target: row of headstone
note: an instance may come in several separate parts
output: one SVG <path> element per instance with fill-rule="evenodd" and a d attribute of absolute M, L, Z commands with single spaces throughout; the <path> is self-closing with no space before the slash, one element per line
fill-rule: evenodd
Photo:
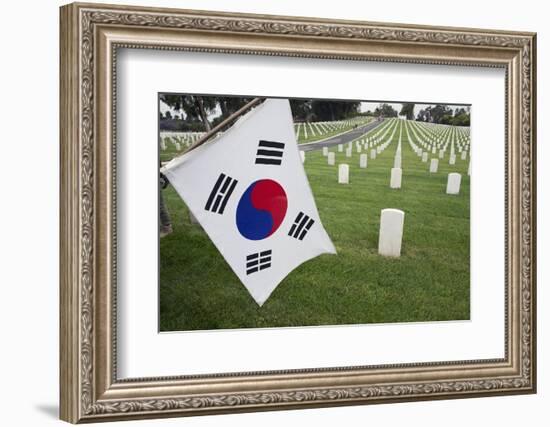
<path fill-rule="evenodd" d="M 439 159 L 443 159 L 447 145 L 450 144 L 449 165 L 456 165 L 456 157 L 455 142 L 457 133 L 464 131 L 458 131 L 456 127 L 449 127 L 447 130 L 443 131 L 445 144 L 440 146 L 438 155 Z M 429 151 L 424 151 L 409 138 L 410 145 L 420 157 L 421 154 L 423 162 L 427 162 L 429 157 Z M 461 160 L 466 160 L 469 153 L 469 143 L 460 146 L 457 142 L 458 151 L 460 152 Z M 438 166 L 432 159 L 429 170 L 431 174 L 437 172 Z M 418 135 L 414 127 L 419 126 L 418 123 L 412 122 L 410 128 L 418 141 Z M 431 148 L 432 155 L 436 153 L 436 147 L 434 144 Z M 430 150 L 429 143 L 422 145 Z M 394 164 L 394 168 L 398 165 Z M 407 126 L 406 121 L 404 126 Z M 419 143 L 423 143 L 420 140 Z"/>
<path fill-rule="evenodd" d="M 311 136 L 319 136 L 341 130 L 343 131 L 355 125 L 361 125 L 369 123 L 373 118 L 357 117 L 357 118 L 346 120 L 314 122 L 302 122 L 294 124 L 294 130 L 296 139 L 300 139 L 301 134 L 303 134 L 303 139 L 307 139 Z"/>
<path fill-rule="evenodd" d="M 401 145 L 402 129 L 400 126 L 400 132 L 398 142 L 398 147 L 394 159 L 394 168 L 392 168 L 390 180 L 390 188 L 401 188 L 402 173 L 401 162 Z M 327 156 L 327 163 L 332 166 L 336 164 L 335 152 L 329 152 L 328 147 L 323 147 L 323 155 Z M 349 166 L 345 164 L 346 168 L 338 174 L 343 178 L 338 181 L 344 183 L 349 183 Z M 437 173 L 439 164 L 438 159 L 432 158 L 430 162 L 429 173 Z M 359 165 L 360 168 L 366 168 L 368 164 L 367 154 L 360 154 Z M 370 154 L 372 159 L 376 159 L 378 153 L 382 151 L 384 147 L 372 148 Z M 352 142 L 347 144 L 346 153 L 346 157 L 351 157 L 352 147 Z M 428 161 L 428 152 L 421 151 L 423 163 Z M 392 135 L 386 145 L 392 141 L 398 126 L 394 126 Z M 457 156 L 453 155 L 450 158 L 450 164 L 454 164 Z M 338 152 L 344 150 L 344 144 L 338 144 Z M 384 134 L 387 134 L 392 127 L 389 125 Z M 305 158 L 305 153 L 301 152 L 303 162 Z M 471 165 L 469 165 L 468 173 L 470 176 Z M 465 157 L 464 153 L 461 157 Z"/>
<path fill-rule="evenodd" d="M 401 138 L 402 134 L 400 131 L 398 146 L 394 159 L 394 166 L 391 171 L 390 180 L 390 188 L 396 189 L 401 188 L 402 173 L 401 162 Z M 323 154 L 327 156 L 328 165 L 335 165 L 335 152 L 329 152 L 327 147 L 323 147 Z M 431 173 L 437 173 L 439 164 L 438 158 L 432 158 L 430 162 L 429 171 Z M 360 155 L 359 168 L 367 168 L 368 162 L 367 155 L 363 153 Z M 349 166 L 347 166 L 347 172 L 343 171 L 342 176 L 347 175 L 347 178 L 338 179 L 344 183 L 349 183 Z M 371 158 L 376 159 L 376 150 L 372 149 L 371 152 Z M 350 157 L 349 151 L 352 149 L 350 145 L 346 150 L 347 157 Z M 423 161 L 427 161 L 427 153 L 423 153 Z M 471 169 L 471 164 L 469 164 L 468 175 L 470 175 Z M 303 162 L 305 157 L 305 153 L 301 152 Z M 451 162 L 455 161 L 454 157 Z"/>
<path fill-rule="evenodd" d="M 172 144 L 178 151 L 182 149 L 183 145 L 188 147 L 194 143 L 201 138 L 204 134 L 204 132 L 191 132 L 169 131 L 162 131 L 160 135 L 160 147 L 162 151 L 166 151 L 168 148 L 168 144 Z"/>
<path fill-rule="evenodd" d="M 322 147 L 322 154 L 327 157 L 327 161 L 328 165 L 335 165 L 335 152 L 330 152 L 328 147 Z M 359 164 L 360 168 L 367 168 L 368 163 L 367 159 L 368 159 L 365 153 L 360 154 Z M 348 143 L 345 149 L 345 155 L 348 159 L 352 157 L 352 153 L 353 141 Z M 378 153 L 382 152 L 386 148 L 384 147 L 371 148 L 371 158 L 375 159 Z M 338 152 L 344 151 L 344 144 L 338 144 L 337 147 Z M 360 153 L 361 151 L 361 145 L 357 144 L 357 152 Z M 395 128 L 393 133 L 389 143 L 393 138 L 395 132 Z M 388 132 L 384 132 L 385 135 Z M 302 164 L 304 161 L 302 158 Z"/>
<path fill-rule="evenodd" d="M 454 195 L 460 193 L 461 175 L 458 173 L 449 173 L 447 182 L 446 193 Z M 402 184 L 402 168 L 392 168 L 390 176 L 390 189 L 400 189 Z M 349 184 L 349 164 L 339 164 L 338 173 L 338 184 Z M 433 158 L 430 165 L 430 172 L 433 173 L 437 172 L 438 160 Z M 367 161 L 366 157 L 362 157 L 362 161 L 360 161 L 360 168 L 367 168 Z"/>
<path fill-rule="evenodd" d="M 371 136 L 367 137 L 363 136 L 355 141 L 352 141 L 346 144 L 337 144 L 337 152 L 345 152 L 345 156 L 348 158 L 352 158 L 353 148 L 353 144 L 355 143 L 357 153 L 360 153 L 360 157 L 359 164 L 361 168 L 367 168 L 367 154 L 361 153 L 364 147 L 372 146 L 373 147 L 370 152 L 372 159 L 375 159 L 377 155 L 384 151 L 384 150 L 393 138 L 397 127 L 393 121 L 388 121 L 388 124 L 383 125 L 381 129 L 377 129 L 376 135 L 383 135 L 377 137 Z M 328 147 L 322 147 L 322 152 L 323 156 L 327 157 L 327 161 L 328 165 L 335 165 L 335 153 L 331 152 Z M 393 132 L 389 140 L 384 143 L 379 145 L 374 145 L 385 139 L 384 136 L 393 128 Z M 305 156 L 302 156 L 302 163 L 304 162 Z"/>
<path fill-rule="evenodd" d="M 439 150 L 439 158 L 442 159 L 446 150 L 450 145 L 450 151 L 451 155 L 456 155 L 456 152 L 460 153 L 462 160 L 465 160 L 469 152 L 469 135 L 465 136 L 466 132 L 454 126 L 438 125 L 422 123 L 411 121 L 407 121 L 405 124 L 419 144 L 419 146 L 412 142 L 411 145 L 418 155 L 421 155 L 420 149 L 429 153 L 434 154 Z M 435 129 L 442 128 L 439 130 Z"/>
<path fill-rule="evenodd" d="M 361 153 L 365 149 L 371 148 L 375 148 L 384 141 L 386 136 L 390 130 L 395 128 L 396 123 L 395 119 L 391 119 L 386 121 L 381 125 L 377 127 L 373 130 L 362 136 L 353 141 L 355 144 L 357 153 Z M 352 149 L 352 143 L 349 143 L 348 147 Z"/>

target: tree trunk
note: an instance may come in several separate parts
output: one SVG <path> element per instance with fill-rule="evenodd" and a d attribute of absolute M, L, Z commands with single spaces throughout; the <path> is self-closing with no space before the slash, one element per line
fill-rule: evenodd
<path fill-rule="evenodd" d="M 226 99 L 221 98 L 219 101 L 219 105 L 222 112 L 222 116 L 224 119 L 228 117 L 230 114 L 228 111 L 227 106 Z"/>
<path fill-rule="evenodd" d="M 198 105 L 201 118 L 205 126 L 206 131 L 208 132 L 211 130 L 211 126 L 208 120 L 206 112 L 204 106 L 203 102 L 202 97 L 198 96 L 200 97 L 196 97 L 196 100 Z"/>
<path fill-rule="evenodd" d="M 334 109 L 332 103 L 329 102 L 329 107 L 331 119 L 331 121 L 335 121 L 335 116 Z"/>

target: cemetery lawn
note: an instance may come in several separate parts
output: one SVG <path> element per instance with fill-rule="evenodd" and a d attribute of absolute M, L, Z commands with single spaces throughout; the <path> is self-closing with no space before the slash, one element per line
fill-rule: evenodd
<path fill-rule="evenodd" d="M 174 232 L 160 241 L 160 331 L 350 324 L 460 320 L 470 319 L 470 178 L 467 174 L 468 160 L 462 160 L 458 153 L 454 167 L 448 164 L 449 151 L 440 161 L 439 172 L 429 174 L 429 162 L 423 163 L 410 147 L 404 131 L 402 146 L 402 189 L 396 190 L 389 189 L 390 173 L 400 132 L 396 132 L 394 139 L 387 149 L 374 160 L 368 158 L 368 169 L 359 169 L 359 154 L 354 151 L 351 159 L 336 150 L 336 166 L 329 166 L 320 150 L 306 153 L 305 167 L 323 224 L 336 247 L 338 255 L 322 255 L 299 266 L 282 281 L 262 307 L 258 306 L 200 227 L 190 222 L 187 209 L 171 185 L 163 192 L 172 218 Z M 402 254 L 400 258 L 385 258 L 377 254 L 380 213 L 383 208 L 397 208 L 405 212 Z M 462 173 L 461 193 L 455 197 L 445 193 L 448 172 Z M 350 185 L 337 185 L 338 163 L 348 163 L 350 167 Z"/>

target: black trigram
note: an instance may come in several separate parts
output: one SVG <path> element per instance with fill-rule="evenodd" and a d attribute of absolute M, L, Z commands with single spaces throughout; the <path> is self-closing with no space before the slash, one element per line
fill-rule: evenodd
<path fill-rule="evenodd" d="M 209 196 L 205 206 L 205 210 L 215 213 L 223 214 L 224 210 L 231 195 L 238 181 L 222 173 L 219 176 Z"/>
<path fill-rule="evenodd" d="M 247 275 L 263 270 L 267 268 L 271 267 L 271 258 L 272 250 L 267 250 L 262 252 L 249 255 L 246 258 L 246 271 Z"/>
<path fill-rule="evenodd" d="M 315 221 L 307 215 L 300 211 L 295 219 L 293 224 L 290 229 L 288 235 L 299 240 L 303 240 L 310 228 L 311 228 Z"/>
<path fill-rule="evenodd" d="M 280 142 L 260 140 L 258 146 L 255 163 L 257 164 L 274 165 L 280 165 L 282 161 L 282 158 L 285 144 Z"/>

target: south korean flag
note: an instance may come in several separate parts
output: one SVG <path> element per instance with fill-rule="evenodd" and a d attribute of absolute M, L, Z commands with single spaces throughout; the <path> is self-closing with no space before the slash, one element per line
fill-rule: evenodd
<path fill-rule="evenodd" d="M 336 253 L 334 246 L 322 225 L 301 160 L 294 132 L 292 116 L 289 101 L 285 99 L 269 99 L 236 121 L 234 125 L 221 135 L 168 163 L 160 170 L 169 180 L 240 280 L 261 307 L 276 287 L 291 271 L 304 262 L 324 253 Z"/>

